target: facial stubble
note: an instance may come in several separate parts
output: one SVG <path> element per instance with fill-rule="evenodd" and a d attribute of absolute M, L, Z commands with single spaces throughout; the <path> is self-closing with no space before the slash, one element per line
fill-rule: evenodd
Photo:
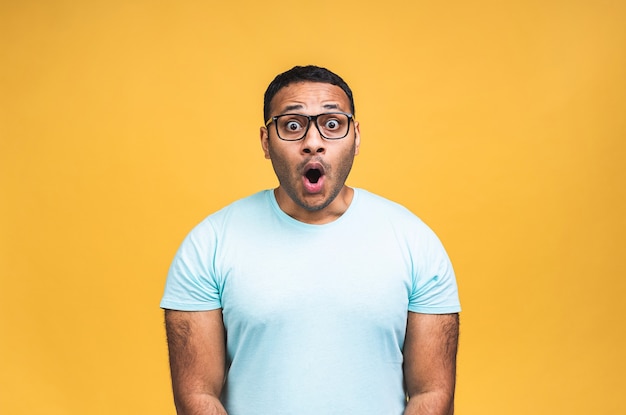
<path fill-rule="evenodd" d="M 320 211 L 328 207 L 336 198 L 340 193 L 344 186 L 353 164 L 356 151 L 356 134 L 353 134 L 352 145 L 348 147 L 341 157 L 340 157 L 336 166 L 332 166 L 328 164 L 323 156 L 319 156 L 313 155 L 299 164 L 295 169 L 290 168 L 289 162 L 282 157 L 274 148 L 272 144 L 272 139 L 268 137 L 268 150 L 274 171 L 279 181 L 280 186 L 296 205 L 310 212 Z M 319 162 L 324 168 L 325 181 L 332 186 L 328 195 L 321 203 L 314 204 L 308 203 L 298 194 L 298 186 L 302 179 L 302 174 L 304 166 L 311 162 Z"/>

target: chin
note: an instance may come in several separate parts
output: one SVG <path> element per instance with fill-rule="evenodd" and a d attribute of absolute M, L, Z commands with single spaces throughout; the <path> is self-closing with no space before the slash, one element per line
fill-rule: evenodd
<path fill-rule="evenodd" d="M 307 211 L 314 212 L 322 210 L 328 206 L 333 201 L 320 195 L 318 196 L 322 199 L 316 202 L 310 203 L 307 202 L 305 198 L 304 200 L 301 199 L 298 204 L 303 208 L 307 210 Z M 318 195 L 314 195 L 313 197 L 314 197 Z"/>

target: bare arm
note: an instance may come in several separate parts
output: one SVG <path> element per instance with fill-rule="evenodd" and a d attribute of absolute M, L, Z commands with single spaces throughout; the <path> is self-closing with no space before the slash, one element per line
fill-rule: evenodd
<path fill-rule="evenodd" d="M 178 415 L 227 415 L 219 399 L 225 375 L 225 336 L 221 309 L 209 311 L 191 312 L 165 310 L 165 318 L 174 400 Z"/>
<path fill-rule="evenodd" d="M 404 415 L 452 415 L 454 411 L 454 399 L 456 368 L 456 359 L 459 330 L 459 314 L 429 315 L 409 312 L 404 349 L 404 374 L 409 400 L 406 410 Z"/>

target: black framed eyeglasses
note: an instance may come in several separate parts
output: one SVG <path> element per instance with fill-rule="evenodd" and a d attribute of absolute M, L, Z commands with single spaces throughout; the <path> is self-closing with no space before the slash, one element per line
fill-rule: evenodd
<path fill-rule="evenodd" d="M 283 114 L 271 117 L 266 123 L 266 127 L 274 123 L 278 137 L 283 140 L 288 141 L 297 141 L 303 139 L 308 132 L 312 120 L 323 139 L 336 140 L 346 137 L 350 128 L 350 121 L 354 119 L 352 114 L 341 112 L 330 112 L 316 115 L 292 114 Z"/>

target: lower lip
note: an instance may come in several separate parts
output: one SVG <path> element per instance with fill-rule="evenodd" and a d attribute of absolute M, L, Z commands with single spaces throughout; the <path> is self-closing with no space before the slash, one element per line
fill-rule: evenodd
<path fill-rule="evenodd" d="M 303 180 L 304 188 L 306 192 L 311 194 L 320 193 L 322 190 L 324 182 L 325 177 L 321 176 L 318 180 L 317 183 L 312 183 L 305 177 L 303 177 Z"/>

